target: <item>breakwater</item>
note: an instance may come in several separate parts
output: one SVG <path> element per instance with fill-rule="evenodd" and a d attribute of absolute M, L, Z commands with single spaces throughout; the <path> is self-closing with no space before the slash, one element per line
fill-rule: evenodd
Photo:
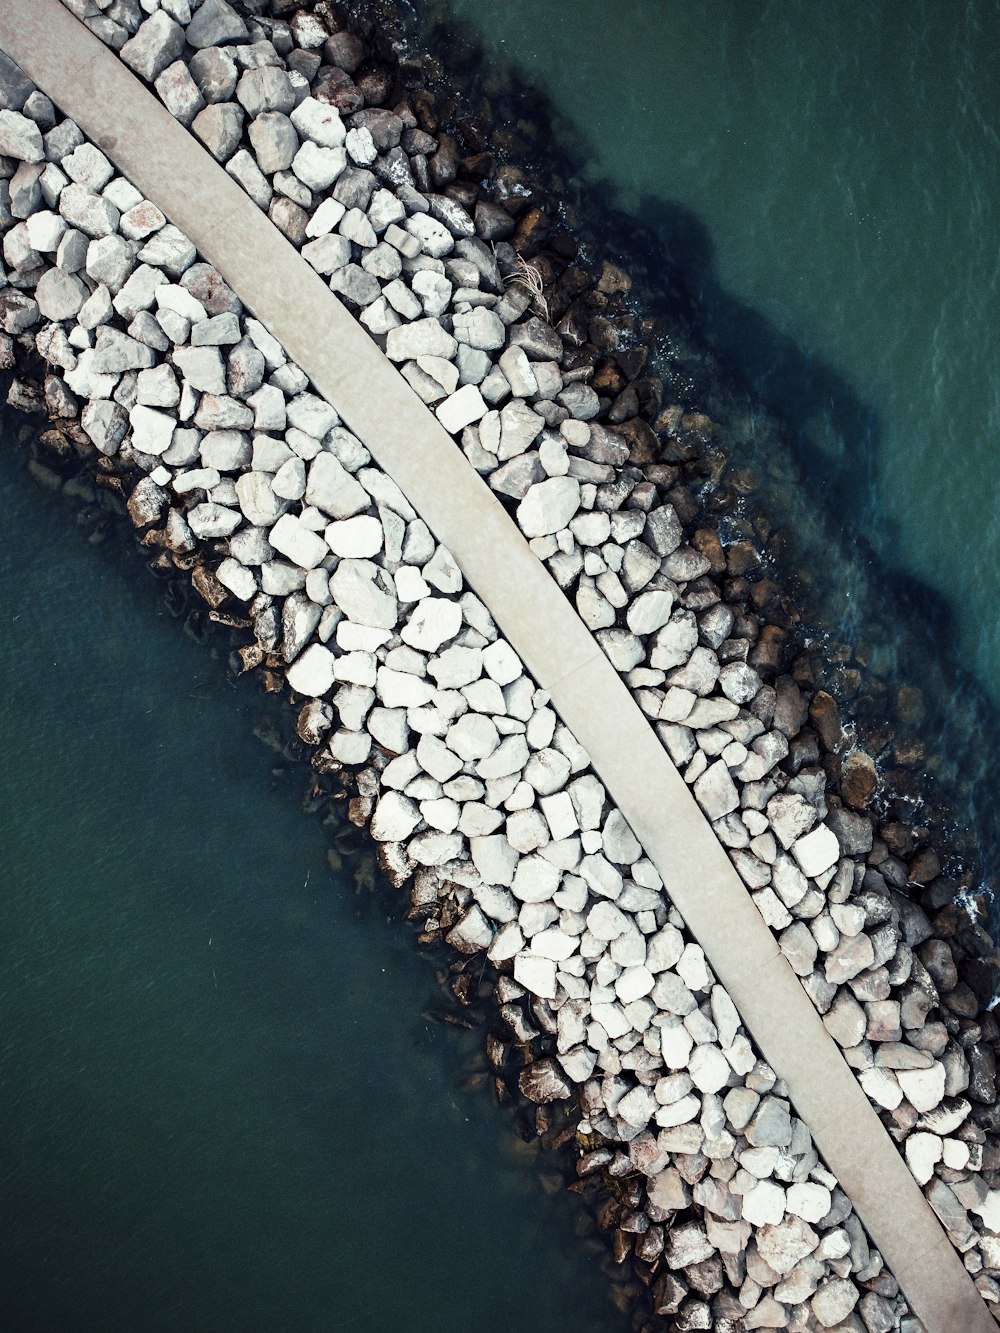
<path fill-rule="evenodd" d="M 459 574 L 331 412 L 191 246 L 141 201 L 135 250 L 112 241 L 127 191 L 111 180 L 61 186 L 58 211 L 30 210 L 11 252 L 35 279 L 11 294 L 5 316 L 14 324 L 47 319 L 45 353 L 75 360 L 45 386 L 52 403 L 67 391 L 89 401 L 61 435 L 84 450 L 88 440 L 112 463 L 104 465 L 148 543 L 190 566 L 217 619 L 241 629 L 232 601 L 252 604 L 244 665 L 290 684 L 307 702 L 299 725 L 304 739 L 322 746 L 319 767 L 359 771 L 352 810 L 359 823 L 371 817 L 389 872 L 407 881 L 418 866 L 413 907 L 424 910 L 425 934 L 442 932 L 459 952 L 487 951 L 502 973 L 497 982 L 514 1036 L 525 1042 L 549 1030 L 556 1052 L 533 1060 L 520 1079 L 523 1094 L 544 1105 L 583 1084 L 586 1135 L 630 1145 L 586 1153 L 585 1171 L 628 1179 L 616 1214 L 615 1255 L 649 1280 L 661 1314 L 675 1302 L 687 1321 L 792 1305 L 798 1318 L 832 1320 L 861 1302 L 874 1318 L 898 1319 L 892 1280 L 869 1252 L 625 824 Z M 545 210 L 477 202 L 474 214 L 431 178 L 430 130 L 360 106 L 351 76 L 365 62 L 344 31 L 293 20 L 289 31 L 305 53 L 321 46 L 330 60 L 326 98 L 304 97 L 279 110 L 294 84 L 250 62 L 231 91 L 237 102 L 192 116 L 195 132 L 262 196 L 304 153 L 271 200 L 272 220 L 292 235 L 300 223 L 305 256 L 331 265 L 331 287 L 364 312 L 362 318 L 509 508 L 624 675 L 754 894 L 763 917 L 803 968 L 830 1033 L 853 1055 L 896 1131 L 915 1130 L 910 1149 L 919 1180 L 934 1124 L 950 1139 L 984 1117 L 968 1103 L 949 1106 L 948 1128 L 931 1116 L 969 1066 L 948 1025 L 923 1021 L 941 995 L 968 1003 L 907 888 L 939 876 L 926 847 L 906 860 L 878 838 L 864 813 L 876 772 L 848 745 L 833 699 L 814 690 L 802 664 L 790 675 L 774 580 L 754 579 L 750 543 L 723 543 L 702 518 L 722 461 L 711 420 L 659 404 L 644 418 L 640 350 L 608 344 L 619 302 L 600 301 L 603 347 L 591 341 L 590 287 L 554 241 L 547 273 Z M 924 1177 L 957 1240 L 980 1249 L 950 1207 L 965 1192 L 974 1217 L 989 1212 L 988 1178 L 957 1147 L 935 1176 Z M 122 54 L 152 79 L 168 104 L 193 76 L 159 60 L 183 51 L 169 23 L 145 25 Z M 104 232 L 82 266 L 46 268 L 28 227 L 58 219 Z M 325 244 L 306 251 L 310 214 L 288 191 L 333 170 Z M 100 332 L 68 353 L 53 326 L 78 317 L 95 295 L 128 325 L 115 328 L 115 314 L 91 326 Z M 775 1281 L 740 1275 L 752 1226 Z M 70 171 L 103 174 L 110 165 L 83 142 L 69 146 Z M 234 10 L 205 2 L 202 25 L 235 29 L 218 41 L 236 41 Z M 657 1214 L 706 1210 L 668 1240 Z M 605 269 L 597 280 L 598 296 L 615 298 L 622 278 Z M 33 154 L 30 117 L 5 121 Z M 674 1196 L 642 1195 L 642 1175 Z M 248 113 L 252 149 L 236 149 Z M 710 575 L 732 577 L 722 599 Z"/>

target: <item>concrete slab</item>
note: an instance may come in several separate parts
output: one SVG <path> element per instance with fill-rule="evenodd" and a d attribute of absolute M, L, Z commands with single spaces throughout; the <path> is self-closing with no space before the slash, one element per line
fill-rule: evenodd
<path fill-rule="evenodd" d="M 787 1085 L 797 1112 L 812 1127 L 819 1150 L 855 1203 L 873 1241 L 898 1279 L 913 1310 L 933 1333 L 995 1333 L 996 1325 L 938 1222 L 767 928 L 704 816 L 619 677 L 488 487 L 471 469 L 456 445 L 355 320 L 245 194 L 121 63 L 55 0 L 5 0 L 0 7 L 0 45 L 192 241 L 282 344 L 400 487 L 453 556 L 539 684 L 551 691 L 556 709 L 592 756 L 595 768 L 653 860 L 677 905 L 764 1054 Z"/>

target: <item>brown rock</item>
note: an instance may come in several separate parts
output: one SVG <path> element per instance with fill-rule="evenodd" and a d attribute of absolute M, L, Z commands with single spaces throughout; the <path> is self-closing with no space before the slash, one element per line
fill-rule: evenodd
<path fill-rule="evenodd" d="M 660 453 L 660 443 L 655 433 L 649 425 L 640 418 L 636 417 L 629 421 L 614 427 L 615 432 L 627 443 L 629 450 L 629 462 L 636 466 L 655 462 Z"/>
<path fill-rule="evenodd" d="M 827 691 L 819 690 L 814 696 L 809 706 L 809 719 L 817 733 L 823 748 L 832 753 L 838 752 L 843 743 L 843 732 L 837 703 Z"/>
<path fill-rule="evenodd" d="M 519 1087 L 523 1095 L 531 1101 L 540 1104 L 556 1101 L 569 1097 L 571 1093 L 571 1086 L 562 1073 L 555 1061 L 548 1057 L 535 1062 L 524 1069 L 519 1076 Z"/>
<path fill-rule="evenodd" d="M 854 810 L 865 810 L 877 788 L 878 778 L 876 767 L 872 758 L 862 750 L 854 750 L 844 758 L 841 771 L 840 794 L 845 803 Z"/>

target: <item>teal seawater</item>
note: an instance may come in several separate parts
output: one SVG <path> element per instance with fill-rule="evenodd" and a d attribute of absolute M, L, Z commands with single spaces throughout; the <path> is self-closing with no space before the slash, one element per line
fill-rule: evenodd
<path fill-rule="evenodd" d="M 299 811 L 302 782 L 250 734 L 257 712 L 252 690 L 233 690 L 222 667 L 163 610 L 161 590 L 118 540 L 90 546 L 71 501 L 49 495 L 28 479 L 9 439 L 21 426 L 8 411 L 0 421 L 0 622 L 3 626 L 0 738 L 0 1212 L 0 1328 L 5 1333 L 243 1333 L 442 1333 L 625 1329 L 609 1303 L 605 1282 L 574 1236 L 571 1201 L 542 1192 L 536 1166 L 488 1095 L 458 1087 L 480 1040 L 420 1016 L 440 993 L 408 930 L 326 865 L 326 833 Z"/>
<path fill-rule="evenodd" d="M 794 532 L 829 633 L 850 643 L 869 642 L 877 671 L 891 682 L 913 681 L 927 692 L 927 748 L 941 751 L 940 777 L 951 784 L 961 816 L 981 829 L 987 867 L 995 849 L 990 755 L 1000 692 L 1000 510 L 997 505 L 1000 416 L 1000 8 L 999 0 L 911 0 L 744 3 L 727 0 L 577 0 L 571 5 L 544 0 L 444 0 L 433 10 L 483 46 L 487 69 L 500 64 L 551 99 L 551 114 L 531 127 L 540 155 L 564 138 L 572 141 L 570 194 L 596 233 L 613 223 L 607 242 L 642 265 L 638 301 L 656 304 L 678 271 L 691 298 L 697 332 L 784 427 L 751 407 L 735 425 L 742 457 L 759 468 L 774 516 Z"/>

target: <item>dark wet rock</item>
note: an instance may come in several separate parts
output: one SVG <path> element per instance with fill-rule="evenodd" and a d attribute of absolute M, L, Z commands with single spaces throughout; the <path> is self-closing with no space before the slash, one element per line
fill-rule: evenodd
<path fill-rule="evenodd" d="M 845 757 L 841 768 L 840 793 L 846 804 L 855 810 L 863 810 L 867 808 L 878 786 L 878 775 L 874 760 L 862 750 L 854 750 Z"/>
<path fill-rule="evenodd" d="M 572 1086 L 563 1074 L 554 1060 L 546 1058 L 534 1062 L 521 1072 L 518 1082 L 521 1093 L 531 1101 L 540 1104 L 556 1101 L 569 1097 L 572 1092 Z"/>

